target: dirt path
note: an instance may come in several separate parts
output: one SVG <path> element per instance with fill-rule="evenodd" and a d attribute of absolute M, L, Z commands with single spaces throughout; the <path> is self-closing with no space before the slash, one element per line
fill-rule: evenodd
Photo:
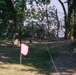
<path fill-rule="evenodd" d="M 61 55 L 55 58 L 54 61 L 58 71 L 60 73 L 60 75 L 70 75 L 76 75 L 76 55 L 71 56 L 69 55 L 63 55 L 65 54 Z M 55 73 L 57 73 L 53 65 L 53 70 L 54 74 L 51 75 L 56 75 Z M 59 75 L 58 73 L 57 75 L 58 75 Z"/>
<path fill-rule="evenodd" d="M 53 51 L 53 48 L 57 48 L 59 53 L 60 54 L 56 57 L 54 59 L 55 64 L 59 73 L 60 74 L 57 73 L 53 65 L 51 60 L 48 62 L 46 63 L 48 63 L 53 66 L 51 67 L 52 66 L 48 66 L 53 69 L 50 70 L 52 71 L 48 73 L 50 74 L 43 74 L 46 75 L 60 75 L 58 74 L 63 75 L 76 75 L 76 54 L 71 54 L 73 55 L 69 54 L 68 50 L 70 47 L 66 45 L 71 41 L 55 41 L 50 43 L 51 45 L 51 47 L 49 46 L 51 49 L 49 50 Z M 6 56 L 6 54 L 11 51 L 10 50 L 12 51 L 13 49 L 13 47 L 6 47 L 8 46 L 4 47 L 1 46 L 0 49 L 0 53 L 1 51 L 0 56 L 0 61 L 4 61 L 2 62 L 7 61 L 9 60 L 7 59 L 11 59 Z M 47 41 L 46 44 L 48 43 Z M 69 48 L 68 49 L 68 47 L 69 47 Z M 12 49 L 10 49 L 10 48 L 11 48 Z M 68 53 L 67 54 L 67 52 L 68 52 Z M 4 59 L 3 60 L 3 58 L 4 58 Z M 40 75 L 41 75 L 41 74 L 40 73 Z"/>
<path fill-rule="evenodd" d="M 73 54 L 71 54 L 68 52 L 68 49 L 70 49 L 71 47 L 66 45 L 69 43 L 69 41 L 67 42 L 67 41 L 62 41 L 63 42 L 59 41 L 53 44 L 53 46 L 56 47 L 56 45 L 59 51 L 58 52 L 60 52 L 60 55 L 54 58 L 55 65 L 59 73 L 57 73 L 57 71 L 55 70 L 55 68 L 52 63 L 51 63 L 52 64 L 52 72 L 51 75 L 76 75 L 76 53 Z M 68 48 L 69 47 L 69 48 Z M 67 52 L 68 52 L 68 53 Z M 51 62 L 52 62 L 52 61 Z"/>

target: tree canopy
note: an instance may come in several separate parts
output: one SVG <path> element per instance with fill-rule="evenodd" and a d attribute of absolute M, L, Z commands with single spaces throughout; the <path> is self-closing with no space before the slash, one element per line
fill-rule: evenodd
<path fill-rule="evenodd" d="M 56 37 L 56 34 L 58 38 L 58 34 L 59 30 L 65 27 L 66 32 L 65 30 L 65 35 L 67 38 L 69 34 L 69 36 L 72 35 L 75 39 L 76 35 L 76 27 L 75 23 L 76 23 L 74 19 L 74 22 L 72 23 L 73 25 L 71 30 L 71 25 L 70 21 L 74 18 L 75 19 L 75 10 L 76 12 L 75 8 L 76 4 L 75 0 L 67 0 L 67 1 L 63 3 L 62 0 L 58 0 L 62 6 L 64 11 L 64 23 L 63 22 L 61 26 L 61 22 L 58 18 L 57 8 L 56 10 L 55 6 L 51 5 L 48 5 L 52 2 L 49 0 L 0 0 L 0 34 L 2 35 L 0 35 L 2 38 L 5 37 L 9 38 L 13 38 L 14 34 L 14 33 L 18 33 L 20 37 L 20 30 L 22 33 L 22 37 L 26 36 L 28 37 L 32 36 L 33 37 L 42 38 L 38 36 L 42 35 L 42 37 L 46 36 L 50 38 L 50 36 L 52 36 Z M 64 5 L 64 3 L 67 3 L 68 7 L 68 13 L 67 15 L 66 9 Z M 37 32 L 41 29 L 43 30 L 43 32 L 39 31 L 41 32 Z M 72 31 L 73 29 L 73 33 Z M 64 27 L 63 26 L 64 24 Z"/>

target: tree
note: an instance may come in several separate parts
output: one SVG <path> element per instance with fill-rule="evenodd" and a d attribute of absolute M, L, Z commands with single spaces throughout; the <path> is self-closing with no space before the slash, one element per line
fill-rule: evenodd
<path fill-rule="evenodd" d="M 69 35 L 74 37 L 74 40 L 76 38 L 76 24 L 75 23 L 76 23 L 75 18 L 76 17 L 75 13 L 76 13 L 75 7 L 76 7 L 76 1 L 75 0 L 67 0 L 67 3 L 68 3 L 68 22 L 69 22 L 69 33 L 70 33 Z M 70 22 L 71 20 L 73 21 L 73 24 L 71 25 L 71 23 Z M 71 27 L 72 26 L 72 27 Z"/>
<path fill-rule="evenodd" d="M 9 32 L 10 32 L 9 36 L 13 33 L 10 32 L 10 29 L 12 31 L 12 27 L 13 25 L 12 24 L 14 23 L 13 19 L 11 19 L 11 16 L 13 16 L 13 14 L 11 13 L 11 11 L 9 11 L 9 9 L 7 8 L 7 5 L 6 2 L 3 0 L 0 1 L 0 11 L 2 12 L 0 13 L 1 17 L 0 17 L 0 20 L 2 20 L 2 23 L 1 23 L 2 26 L 1 26 L 1 29 L 0 29 L 1 31 L 0 31 L 2 33 L 2 36 L 6 36 L 8 38 L 8 36 L 7 36 Z M 12 15 L 11 14 L 12 14 Z M 11 16 L 10 15 L 11 15 Z M 5 35 L 4 35 L 5 34 Z M 2 38 L 3 38 L 3 37 Z"/>
<path fill-rule="evenodd" d="M 76 37 L 76 7 L 75 9 L 76 5 L 76 1 L 74 0 L 73 0 L 74 12 L 74 33 L 73 34 L 75 40 Z"/>
<path fill-rule="evenodd" d="M 76 33 L 75 29 L 76 31 L 75 18 L 75 13 L 76 9 L 75 11 L 76 4 L 75 0 L 68 0 L 64 3 L 67 3 L 68 7 L 68 15 L 67 22 L 68 20 L 67 24 L 68 22 L 67 28 L 68 26 L 67 30 L 67 34 L 69 38 L 73 37 L 74 38 L 76 37 Z M 61 0 L 58 1 L 61 3 L 62 7 L 64 7 L 64 6 Z M 63 9 L 65 12 L 64 8 Z M 72 20 L 72 24 L 71 22 Z M 73 23 L 74 23 L 74 24 L 73 25 Z"/>
<path fill-rule="evenodd" d="M 33 37 L 34 36 L 35 36 L 36 33 L 37 35 L 36 30 L 37 29 L 42 29 L 44 32 L 39 33 L 39 37 L 41 34 L 43 38 L 45 33 L 50 39 L 52 28 L 51 30 L 51 26 L 55 26 L 55 28 L 56 30 L 58 25 L 59 21 L 58 23 L 58 18 L 55 7 L 47 5 L 50 3 L 50 0 L 7 0 L 9 1 L 4 0 L 5 4 L 5 5 L 4 7 L 3 5 L 3 10 L 5 6 L 6 7 L 6 10 L 5 15 L 7 16 L 4 16 L 5 22 L 6 25 L 7 23 L 7 29 L 6 27 L 7 31 L 8 38 L 9 36 L 15 40 L 16 39 L 20 39 L 21 35 L 21 32 L 23 36 L 27 33 L 25 32 L 29 32 L 29 35 L 31 31 Z M 23 23 L 23 21 L 26 21 L 27 23 L 28 24 L 24 26 Z M 26 5 L 26 4 L 30 4 L 28 5 L 32 7 L 28 8 Z M 35 2 L 35 6 L 34 5 Z M 9 6 L 10 4 L 10 8 Z M 36 8 L 34 7 L 36 6 Z M 28 31 L 27 29 L 28 27 Z M 19 37 L 16 37 L 17 36 Z"/>
<path fill-rule="evenodd" d="M 33 25 L 33 27 L 31 27 L 30 31 L 32 29 L 33 31 L 31 31 L 31 34 L 32 34 L 32 32 L 34 32 L 34 34 L 36 34 L 35 30 L 36 31 L 36 28 L 38 32 L 37 34 L 38 34 L 38 36 L 41 36 L 42 35 L 42 37 L 44 37 L 44 35 L 46 35 L 47 34 L 48 37 L 50 38 L 50 36 L 52 36 L 52 33 L 51 33 L 51 27 L 52 25 L 57 26 L 57 18 L 56 17 L 57 15 L 56 15 L 56 10 L 54 6 L 43 5 L 42 3 L 41 4 L 39 4 L 39 6 L 36 7 L 36 8 L 34 8 L 35 6 L 33 6 L 32 7 L 28 9 L 28 7 L 26 11 L 26 16 L 28 17 L 26 18 L 26 22 L 29 22 L 27 24 L 31 26 Z M 43 32 L 39 32 L 39 30 L 43 30 Z M 33 23 L 32 23 L 33 20 Z M 32 28 L 33 28 L 33 29 Z"/>
<path fill-rule="evenodd" d="M 57 10 L 56 8 L 56 14 L 57 24 L 58 22 L 57 27 L 57 39 L 59 37 L 58 34 L 59 36 L 60 24 L 60 23 Z"/>
<path fill-rule="evenodd" d="M 4 20 L 6 25 L 6 23 L 8 28 L 7 28 L 7 31 L 8 31 L 7 34 L 9 39 L 9 36 L 11 36 L 11 38 L 13 38 L 15 40 L 16 35 L 15 34 L 18 33 L 18 36 L 20 36 L 20 29 L 21 27 L 20 26 L 22 25 L 22 21 L 23 21 L 24 7 L 25 7 L 25 3 L 24 0 L 4 0 L 5 3 L 5 6 L 4 7 L 6 7 L 6 11 L 5 11 L 5 14 L 6 16 L 4 16 Z M 17 39 L 19 39 L 19 37 Z M 18 7 L 16 8 L 16 7 Z M 4 8 L 3 8 L 4 9 Z M 7 14 L 7 15 L 6 14 Z M 14 42 L 14 41 L 13 42 Z"/>

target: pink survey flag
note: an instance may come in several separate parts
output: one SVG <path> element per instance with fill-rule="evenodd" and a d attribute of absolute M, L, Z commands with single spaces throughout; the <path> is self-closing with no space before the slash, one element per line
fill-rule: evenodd
<path fill-rule="evenodd" d="M 21 54 L 26 55 L 28 54 L 28 48 L 30 48 L 26 45 L 22 43 L 21 46 Z"/>

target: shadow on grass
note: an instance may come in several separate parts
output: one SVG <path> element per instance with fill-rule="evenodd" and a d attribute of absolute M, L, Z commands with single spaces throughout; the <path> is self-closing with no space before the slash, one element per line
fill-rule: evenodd
<path fill-rule="evenodd" d="M 55 73 L 56 71 L 52 69 L 53 64 L 49 61 L 51 60 L 48 52 L 45 46 L 45 45 L 44 41 L 43 43 L 34 43 L 30 44 L 29 42 L 28 46 L 29 44 L 29 51 L 27 55 L 28 56 L 21 56 L 23 57 L 22 62 L 22 66 L 23 64 L 26 68 L 26 65 L 29 67 L 33 67 L 34 68 L 25 69 L 25 68 L 21 68 L 21 71 L 27 71 L 34 72 L 35 71 L 40 75 L 40 74 L 49 75 L 53 72 Z M 13 64 L 19 64 L 20 60 L 20 48 L 16 47 L 2 46 L 0 46 L 0 61 L 4 63 L 5 65 L 6 63 Z M 64 55 L 66 56 L 62 55 L 64 56 L 59 57 L 57 61 L 54 61 L 59 63 L 56 63 L 57 66 L 62 69 L 67 68 L 65 67 L 69 65 L 64 64 L 65 62 L 63 60 L 64 58 L 66 62 L 67 60 L 67 57 L 69 56 Z M 57 56 L 58 56 L 58 52 L 56 50 L 58 49 L 56 49 L 49 47 L 53 45 L 49 43 L 47 45 L 52 53 L 53 58 Z M 0 66 L 0 68 L 3 68 L 8 69 L 8 68 Z M 72 67 L 67 67 L 69 68 L 65 69 L 65 71 L 69 70 L 67 69 Z M 71 68 L 75 68 L 75 64 L 74 66 Z M 72 60 L 68 58 L 69 59 L 68 62 L 69 61 Z M 63 70 L 61 71 L 59 72 L 63 72 Z M 70 62 L 66 63 L 68 64 Z"/>
<path fill-rule="evenodd" d="M 40 74 L 50 75 L 51 68 L 50 70 L 51 65 L 49 64 L 50 58 L 48 53 L 47 50 L 46 50 L 44 45 L 42 44 L 35 44 L 31 43 L 33 44 L 28 44 L 29 46 L 29 52 L 27 56 L 21 56 L 23 57 L 22 60 L 22 65 L 26 65 L 30 67 L 30 66 L 35 68 L 36 69 L 31 69 L 25 70 L 27 69 L 21 69 L 21 71 L 29 71 L 34 72 L 32 71 L 37 71 L 38 74 Z M 19 64 L 20 60 L 20 48 L 16 47 L 2 46 L 0 46 L 0 61 L 4 63 L 4 64 L 8 63 L 13 64 Z M 1 66 L 0 68 L 2 68 Z"/>

